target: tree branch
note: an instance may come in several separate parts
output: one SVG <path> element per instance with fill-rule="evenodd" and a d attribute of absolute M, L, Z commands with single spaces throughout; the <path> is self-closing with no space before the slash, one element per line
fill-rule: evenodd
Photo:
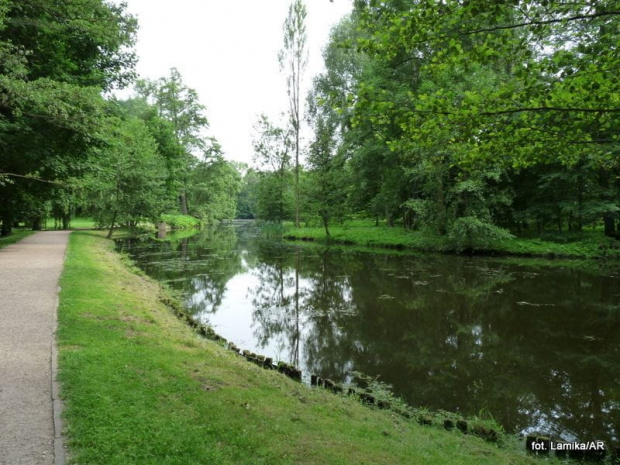
<path fill-rule="evenodd" d="M 589 15 L 576 15 L 571 17 L 561 18 L 557 18 L 546 20 L 533 21 L 493 27 L 476 29 L 467 31 L 467 30 L 456 31 L 459 36 L 464 36 L 488 32 L 492 32 L 502 30 L 507 30 L 531 26 L 552 24 L 586 19 L 591 19 L 608 16 L 620 16 L 620 11 L 610 11 L 606 12 L 600 12 Z M 443 36 L 439 38 L 445 38 L 448 36 Z"/>
<path fill-rule="evenodd" d="M 23 175 L 1 171 L 0 172 L 0 177 L 15 177 L 32 180 L 40 182 L 58 185 L 63 185 L 65 184 L 59 181 L 55 181 L 47 180 L 30 175 Z"/>

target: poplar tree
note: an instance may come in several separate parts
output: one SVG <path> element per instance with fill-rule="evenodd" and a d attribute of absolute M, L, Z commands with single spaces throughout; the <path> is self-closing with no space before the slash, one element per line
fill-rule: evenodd
<path fill-rule="evenodd" d="M 299 172 L 300 166 L 299 162 L 300 150 L 300 125 L 302 116 L 301 101 L 301 78 L 307 64 L 307 39 L 305 22 L 307 14 L 306 6 L 302 0 L 294 0 L 289 7 L 288 14 L 284 24 L 284 45 L 278 56 L 281 70 L 286 73 L 287 93 L 289 98 L 290 112 L 290 120 L 295 136 L 295 226 L 299 227 L 300 223 L 299 202 Z"/>

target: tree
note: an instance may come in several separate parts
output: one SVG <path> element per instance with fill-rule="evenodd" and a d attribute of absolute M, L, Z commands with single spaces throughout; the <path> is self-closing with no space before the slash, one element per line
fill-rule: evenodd
<path fill-rule="evenodd" d="M 202 219 L 207 223 L 211 224 L 216 221 L 233 219 L 237 210 L 237 197 L 241 188 L 241 176 L 234 165 L 224 159 L 218 143 L 214 141 L 213 148 L 208 156 L 199 161 L 190 173 L 190 183 L 188 189 L 188 196 L 192 206 L 190 213 Z"/>
<path fill-rule="evenodd" d="M 168 161 L 169 178 L 179 184 L 178 198 L 181 214 L 188 214 L 187 191 L 190 180 L 190 172 L 197 160 L 196 157 L 201 155 L 208 147 L 207 137 L 204 133 L 209 126 L 207 118 L 204 114 L 206 107 L 200 103 L 196 91 L 186 86 L 182 81 L 182 77 L 177 69 L 172 68 L 169 77 L 165 77 L 155 81 L 139 80 L 136 85 L 137 94 L 156 108 L 158 116 L 170 124 L 176 140 L 177 147 L 170 146 Z"/>
<path fill-rule="evenodd" d="M 291 157 L 290 153 L 293 145 L 292 136 L 290 130 L 273 125 L 264 114 L 260 118 L 255 126 L 254 147 L 254 162 L 262 169 L 257 189 L 257 213 L 259 218 L 272 221 L 280 222 L 289 217 L 289 203 L 288 180 L 290 171 Z"/>
<path fill-rule="evenodd" d="M 97 140 L 96 133 L 102 117 L 103 101 L 100 91 L 123 86 L 133 77 L 134 54 L 132 49 L 136 28 L 135 19 L 124 12 L 124 5 L 114 6 L 100 0 L 71 0 L 63 2 L 21 2 L 5 0 L 0 4 L 0 171 L 0 215 L 2 219 L 2 235 L 10 234 L 14 222 L 26 219 L 23 201 L 28 198 L 28 210 L 35 226 L 39 221 L 31 215 L 36 211 L 43 212 L 42 204 L 55 193 L 51 186 L 57 186 L 77 172 L 87 150 Z"/>
<path fill-rule="evenodd" d="M 104 129 L 106 144 L 91 151 L 91 170 L 85 177 L 85 185 L 91 205 L 91 209 L 98 223 L 109 228 L 108 239 L 112 236 L 115 225 L 120 222 L 132 229 L 141 221 L 156 221 L 163 212 L 165 204 L 165 174 L 161 168 L 165 162 L 157 151 L 157 145 L 145 124 L 137 118 L 124 119 L 113 116 L 106 119 Z"/>
<path fill-rule="evenodd" d="M 327 236 L 329 236 L 329 226 L 331 221 L 335 219 L 342 219 L 346 211 L 347 188 L 348 182 L 344 155 L 334 143 L 334 124 L 319 114 L 314 121 L 315 138 L 311 144 L 308 160 L 310 183 L 308 194 L 310 210 L 318 215 L 321 220 Z"/>
<path fill-rule="evenodd" d="M 359 119 L 373 119 L 379 123 L 396 125 L 401 131 L 385 141 L 396 153 L 412 153 L 422 144 L 432 146 L 439 132 L 446 135 L 444 146 L 453 153 L 452 165 L 471 172 L 492 164 L 507 169 L 523 169 L 547 163 L 558 163 L 567 167 L 588 165 L 599 171 L 601 191 L 614 187 L 615 193 L 606 198 L 607 211 L 602 213 L 607 235 L 614 235 L 618 198 L 617 186 L 611 179 L 619 172 L 618 157 L 620 136 L 617 118 L 620 87 L 613 74 L 620 61 L 615 44 L 620 40 L 620 13 L 615 2 L 569 3 L 526 1 L 516 2 L 460 1 L 406 3 L 394 0 L 386 2 L 356 1 L 356 11 L 360 18 L 363 35 L 357 42 L 362 50 L 396 70 L 415 65 L 418 85 L 407 92 L 396 94 L 369 82 L 358 90 L 356 107 Z M 473 86 L 451 85 L 467 79 Z M 453 76 L 450 85 L 445 85 L 448 76 Z"/>
<path fill-rule="evenodd" d="M 301 82 L 302 74 L 307 64 L 306 35 L 305 20 L 308 12 L 302 0 L 294 0 L 289 6 L 288 14 L 284 24 L 284 46 L 278 57 L 281 69 L 286 73 L 287 92 L 290 106 L 289 114 L 295 137 L 295 226 L 300 227 L 300 194 L 299 190 L 300 152 L 300 136 L 302 115 L 301 102 Z"/>
<path fill-rule="evenodd" d="M 236 218 L 243 219 L 254 219 L 257 214 L 257 208 L 256 204 L 257 200 L 257 190 L 259 179 L 259 175 L 254 169 L 245 167 L 242 167 L 242 185 L 237 198 L 237 207 Z"/>

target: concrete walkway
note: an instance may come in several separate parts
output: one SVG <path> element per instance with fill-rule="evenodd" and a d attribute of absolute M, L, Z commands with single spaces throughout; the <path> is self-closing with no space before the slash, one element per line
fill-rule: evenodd
<path fill-rule="evenodd" d="M 55 379 L 56 365 L 56 351 L 55 340 L 58 281 L 62 270 L 67 243 L 70 232 L 66 231 L 36 233 L 17 243 L 0 250 L 0 465 L 59 465 L 64 463 L 64 456 L 60 424 L 60 403 Z"/>

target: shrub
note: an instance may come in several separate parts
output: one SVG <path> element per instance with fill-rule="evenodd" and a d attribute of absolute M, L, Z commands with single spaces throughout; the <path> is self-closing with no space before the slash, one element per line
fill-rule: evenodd
<path fill-rule="evenodd" d="M 197 219 L 191 216 L 186 215 L 163 214 L 160 220 L 166 223 L 173 229 L 187 229 L 198 228 L 201 226 L 201 222 Z"/>
<path fill-rule="evenodd" d="M 514 239 L 514 236 L 504 229 L 483 221 L 474 216 L 467 216 L 456 219 L 451 225 L 448 236 L 456 248 L 460 252 L 466 250 L 477 250 L 487 248 L 494 242 L 505 240 Z"/>

